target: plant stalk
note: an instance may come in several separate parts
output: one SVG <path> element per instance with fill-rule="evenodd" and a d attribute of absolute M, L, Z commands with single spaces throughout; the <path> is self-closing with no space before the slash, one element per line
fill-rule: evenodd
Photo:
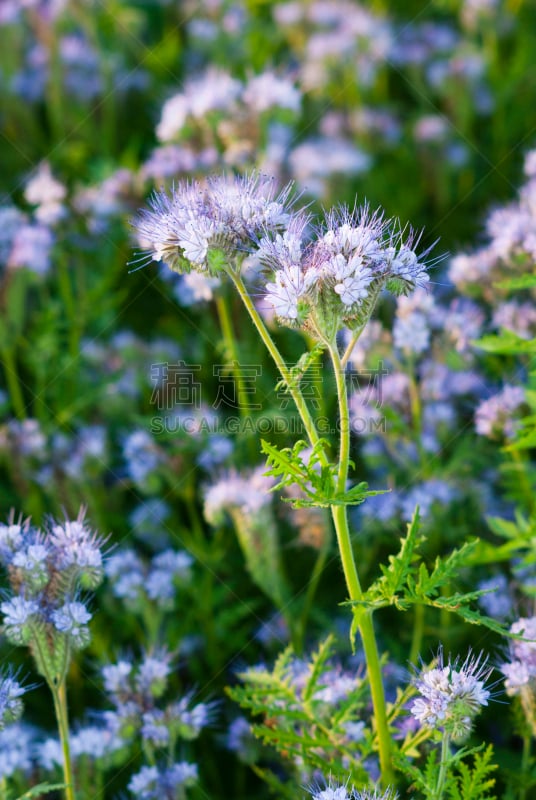
<path fill-rule="evenodd" d="M 371 692 L 378 742 L 382 780 L 385 786 L 392 783 L 394 779 L 392 764 L 392 745 L 388 722 L 380 659 L 376 640 L 371 612 L 362 612 L 354 608 L 354 617 L 362 640 Z M 344 372 L 336 344 L 334 342 L 329 348 L 336 379 L 339 410 L 340 439 L 339 464 L 337 478 L 337 491 L 341 493 L 345 491 L 348 475 L 350 447 L 350 427 L 347 392 Z M 342 564 L 350 599 L 355 602 L 362 601 L 363 594 L 355 562 L 348 523 L 347 506 L 338 505 L 331 508 Z"/>
<path fill-rule="evenodd" d="M 241 277 L 230 269 L 228 273 L 240 295 L 243 302 L 260 336 L 276 365 L 282 378 L 286 383 L 297 408 L 306 431 L 310 444 L 315 447 L 319 442 L 319 437 L 314 422 L 301 391 L 292 383 L 292 376 L 253 302 Z M 328 462 L 324 450 L 320 454 L 322 464 L 326 466 Z"/>
<path fill-rule="evenodd" d="M 378 742 L 382 781 L 386 785 L 394 783 L 394 776 L 391 756 L 392 744 L 387 719 L 385 698 L 381 670 L 381 665 L 374 630 L 371 613 L 359 611 L 354 607 L 354 617 L 362 640 L 371 692 Z M 252 301 L 240 276 L 231 270 L 227 271 L 239 293 L 254 324 L 288 387 L 306 430 L 311 446 L 318 444 L 319 438 L 314 422 L 301 391 L 292 382 L 292 376 Z M 350 448 L 350 429 L 348 403 L 344 372 L 336 344 L 333 340 L 328 346 L 336 376 L 340 424 L 340 446 L 336 488 L 338 492 L 344 492 L 348 475 Z M 346 507 L 341 505 L 331 506 L 331 512 L 337 537 L 340 555 L 350 599 L 359 602 L 363 597 L 352 548 Z M 323 466 L 329 465 L 323 448 L 321 454 Z"/>
<path fill-rule="evenodd" d="M 50 685 L 51 691 L 53 696 L 55 712 L 57 721 L 63 758 L 63 771 L 65 786 L 65 800 L 76 800 L 75 796 L 70 751 L 68 713 L 67 708 L 66 685 L 64 678 L 58 686 Z"/>
<path fill-rule="evenodd" d="M 441 751 L 441 760 L 435 789 L 433 794 L 431 800 L 442 800 L 445 785 L 447 776 L 447 770 L 450 742 L 450 735 L 445 732 L 443 737 Z"/>

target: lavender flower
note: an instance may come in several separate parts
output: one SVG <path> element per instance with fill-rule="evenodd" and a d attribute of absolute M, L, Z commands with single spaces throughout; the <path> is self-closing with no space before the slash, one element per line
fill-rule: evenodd
<path fill-rule="evenodd" d="M 166 651 L 162 649 L 158 653 L 146 656 L 140 665 L 136 677 L 136 686 L 139 691 L 156 698 L 162 695 L 166 689 L 168 677 L 171 671 L 171 655 Z"/>
<path fill-rule="evenodd" d="M 101 549 L 105 540 L 89 527 L 85 520 L 85 512 L 83 508 L 77 519 L 72 521 L 66 520 L 63 524 L 52 523 L 48 535 L 57 569 L 67 570 L 81 582 L 82 586 L 92 589 L 99 585 L 103 577 L 102 554 Z"/>
<path fill-rule="evenodd" d="M 23 713 L 23 704 L 21 698 L 26 692 L 27 688 L 23 687 L 16 679 L 14 673 L 8 673 L 0 677 L 0 731 L 4 730 L 6 725 L 17 721 Z"/>
<path fill-rule="evenodd" d="M 521 618 L 512 624 L 509 631 L 514 634 L 521 635 L 523 639 L 510 641 L 510 661 L 502 664 L 500 668 L 506 678 L 505 685 L 507 693 L 511 696 L 520 694 L 526 689 L 530 689 L 532 694 L 536 696 L 536 617 Z"/>
<path fill-rule="evenodd" d="M 38 619 L 40 612 L 40 608 L 38 602 L 32 599 L 27 599 L 21 596 L 15 596 L 11 600 L 3 602 L 0 606 L 0 610 L 4 615 L 4 629 L 7 638 L 15 644 L 26 644 L 30 640 L 32 633 L 32 623 Z"/>
<path fill-rule="evenodd" d="M 44 225 L 53 225 L 60 221 L 67 213 L 63 203 L 67 192 L 65 186 L 52 176 L 50 165 L 44 161 L 39 167 L 36 173 L 27 184 L 24 193 L 25 199 L 32 205 L 36 205 L 35 218 Z"/>
<path fill-rule="evenodd" d="M 111 665 L 106 665 L 102 670 L 102 674 L 106 691 L 118 697 L 127 694 L 130 688 L 129 678 L 133 670 L 133 665 L 129 662 L 125 660 L 120 660 L 117 664 Z"/>
<path fill-rule="evenodd" d="M 145 487 L 150 476 L 158 467 L 162 461 L 163 454 L 156 445 L 151 435 L 147 431 L 141 430 L 133 432 L 126 437 L 123 444 L 123 453 L 127 466 L 127 471 L 130 478 L 142 489 Z"/>
<path fill-rule="evenodd" d="M 230 750 L 237 754 L 238 758 L 243 762 L 249 764 L 255 763 L 259 754 L 259 742 L 253 735 L 250 722 L 245 717 L 239 716 L 230 723 L 225 739 L 225 746 Z"/>
<path fill-rule="evenodd" d="M 81 648 L 88 645 L 90 637 L 87 625 L 91 618 L 91 614 L 87 610 L 84 604 L 78 601 L 72 601 L 65 604 L 52 612 L 51 618 L 56 630 L 67 635 L 74 648 Z"/>
<path fill-rule="evenodd" d="M 501 392 L 484 401 L 478 406 L 475 416 L 475 426 L 478 434 L 494 439 L 503 437 L 512 438 L 519 424 L 516 415 L 525 402 L 524 388 L 506 385 Z"/>
<path fill-rule="evenodd" d="M 45 275 L 50 267 L 50 252 L 55 239 L 49 229 L 42 225 L 31 225 L 27 224 L 19 228 L 16 232 L 7 266 L 13 269 L 26 268 L 38 275 Z"/>
<path fill-rule="evenodd" d="M 175 800 L 179 790 L 195 784 L 198 779 L 198 770 L 197 765 L 186 762 L 178 762 L 166 768 L 150 767 L 145 766 L 138 773 L 132 777 L 128 787 L 129 791 L 139 800 Z"/>
<path fill-rule="evenodd" d="M 481 654 L 476 657 L 469 654 L 461 666 L 457 657 L 453 662 L 450 657 L 445 666 L 441 648 L 437 660 L 437 667 L 424 669 L 415 680 L 415 685 L 420 695 L 414 702 L 410 710 L 413 716 L 425 727 L 442 730 L 451 735 L 454 740 L 462 740 L 470 733 L 473 719 L 479 711 L 481 706 L 487 705 L 491 692 L 485 688 L 485 682 L 491 673 L 491 669 Z"/>
<path fill-rule="evenodd" d="M 4 730 L 0 730 L 0 779 L 5 779 L 10 777 L 17 772 L 30 772 L 32 765 L 32 758 L 35 747 L 34 736 L 33 730 L 19 723 L 9 724 Z"/>
<path fill-rule="evenodd" d="M 512 614 L 513 600 L 509 587 L 507 577 L 501 573 L 491 578 L 480 582 L 477 588 L 481 591 L 486 591 L 487 593 L 478 598 L 478 603 L 484 610 L 487 615 L 500 619 L 506 618 Z"/>
<path fill-rule="evenodd" d="M 204 513 L 208 522 L 214 525 L 221 524 L 225 516 L 225 511 L 235 508 L 248 515 L 253 515 L 257 513 L 264 507 L 271 503 L 270 489 L 273 485 L 273 480 L 264 474 L 264 468 L 260 467 L 251 473 L 243 475 L 231 471 L 207 489 L 205 496 Z"/>
<path fill-rule="evenodd" d="M 403 235 L 396 223 L 386 219 L 379 213 L 372 214 L 366 206 L 352 211 L 344 207 L 328 213 L 323 226 L 313 241 L 305 242 L 305 231 L 309 220 L 303 216 L 294 217 L 285 236 L 265 237 L 261 240 L 260 259 L 273 273 L 273 280 L 267 283 L 265 299 L 272 306 L 280 322 L 293 326 L 302 325 L 315 335 L 330 339 L 343 324 L 353 328 L 364 325 L 370 316 L 381 290 L 387 286 L 399 293 L 406 293 L 428 281 L 425 264 L 420 261 L 412 247 L 418 243 L 418 238 L 409 230 L 405 242 Z"/>
<path fill-rule="evenodd" d="M 180 183 L 169 197 L 165 192 L 155 193 L 150 201 L 151 211 L 144 210 L 134 223 L 141 244 L 147 251 L 141 260 L 143 264 L 151 260 L 162 261 L 176 272 L 188 272 L 194 270 L 215 274 L 221 270 L 225 258 L 232 263 L 239 255 L 252 248 L 252 241 L 261 236 L 265 228 L 275 231 L 285 228 L 289 220 L 288 203 L 290 186 L 276 196 L 273 181 L 253 175 L 249 177 L 229 180 L 224 177 L 214 177 L 208 180 L 205 186 L 195 183 Z"/>
<path fill-rule="evenodd" d="M 143 714 L 142 718 L 141 735 L 144 740 L 149 742 L 156 747 L 163 747 L 170 741 L 170 733 L 167 724 L 166 717 L 164 711 L 158 709 L 154 709 Z"/>
<path fill-rule="evenodd" d="M 334 782 L 330 779 L 326 785 L 315 784 L 309 787 L 308 790 L 314 800 L 396 800 L 398 796 L 395 791 L 389 788 L 382 792 L 376 789 L 372 790 L 367 789 L 361 790 L 357 790 L 352 786 L 350 787 L 348 782 L 341 784 Z"/>
<path fill-rule="evenodd" d="M 44 531 L 32 527 L 29 520 L 19 525 L 0 526 L 0 560 L 7 569 L 13 596 L 0 605 L 0 610 L 4 616 L 4 628 L 7 638 L 15 644 L 31 644 L 38 671 L 46 678 L 61 673 L 63 678 L 69 663 L 69 648 L 84 648 L 89 642 L 88 623 L 92 616 L 77 596 L 80 589 L 96 587 L 102 578 L 102 555 L 100 550 L 103 540 L 86 524 L 83 509 L 76 520 L 59 523 L 51 519 Z"/>

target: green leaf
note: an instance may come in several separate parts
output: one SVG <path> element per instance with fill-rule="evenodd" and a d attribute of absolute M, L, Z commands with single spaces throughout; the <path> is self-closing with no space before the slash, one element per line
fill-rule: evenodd
<path fill-rule="evenodd" d="M 65 788 L 67 784 L 50 784 L 45 782 L 37 785 L 31 788 L 23 794 L 18 797 L 17 800 L 30 800 L 30 798 L 34 798 L 55 791 L 61 790 Z"/>
<path fill-rule="evenodd" d="M 493 748 L 491 744 L 481 752 L 475 752 L 474 761 L 472 768 L 466 763 L 460 760 L 456 766 L 458 775 L 452 777 L 447 784 L 447 790 L 450 800 L 494 800 L 494 795 L 489 794 L 497 781 L 489 775 L 498 768 L 492 761 L 493 755 Z"/>
<path fill-rule="evenodd" d="M 297 363 L 289 369 L 290 379 L 288 382 L 284 380 L 279 381 L 276 386 L 276 390 L 289 393 L 293 390 L 297 389 L 301 380 L 307 371 L 322 353 L 325 349 L 325 345 L 321 343 L 317 343 L 310 351 L 307 351 L 301 355 Z"/>
<path fill-rule="evenodd" d="M 525 339 L 508 330 L 504 330 L 500 335 L 491 335 L 472 342 L 476 346 L 488 352 L 493 353 L 509 355 L 528 354 L 536 353 L 536 339 L 530 340 Z"/>
<path fill-rule="evenodd" d="M 536 288 L 536 274 L 528 274 L 493 283 L 494 287 L 507 290 L 521 290 L 525 289 Z"/>

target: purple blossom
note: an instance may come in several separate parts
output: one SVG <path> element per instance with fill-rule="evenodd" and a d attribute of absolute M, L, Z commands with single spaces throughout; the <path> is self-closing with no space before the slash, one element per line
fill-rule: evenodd
<path fill-rule="evenodd" d="M 536 692 L 536 617 L 521 618 L 511 625 L 509 632 L 522 636 L 522 639 L 510 641 L 510 661 L 502 664 L 500 668 L 505 677 L 505 686 L 508 695 L 513 696 L 529 691 Z"/>
<path fill-rule="evenodd" d="M 503 437 L 510 438 L 514 435 L 519 423 L 519 412 L 525 401 L 524 388 L 507 385 L 501 391 L 481 403 L 478 407 L 475 414 L 475 427 L 478 434 L 494 439 Z"/>
<path fill-rule="evenodd" d="M 85 605 L 78 601 L 70 601 L 52 612 L 51 619 L 57 631 L 67 634 L 74 647 L 78 648 L 86 646 L 89 641 L 89 632 L 86 626 L 92 616 L 88 611 Z"/>
<path fill-rule="evenodd" d="M 161 650 L 153 655 L 146 655 L 139 667 L 135 680 L 136 686 L 140 692 L 157 697 L 163 693 L 166 687 L 168 677 L 171 672 L 171 654 L 164 650 Z"/>
<path fill-rule="evenodd" d="M 470 654 L 460 666 L 459 659 L 451 660 L 450 656 L 445 666 L 442 650 L 439 650 L 436 667 L 423 669 L 414 682 L 420 696 L 412 703 L 411 714 L 425 727 L 442 729 L 451 734 L 455 740 L 461 740 L 471 731 L 473 717 L 479 712 L 481 706 L 487 705 L 491 692 L 485 688 L 485 682 L 492 671 L 480 654 L 476 657 Z"/>

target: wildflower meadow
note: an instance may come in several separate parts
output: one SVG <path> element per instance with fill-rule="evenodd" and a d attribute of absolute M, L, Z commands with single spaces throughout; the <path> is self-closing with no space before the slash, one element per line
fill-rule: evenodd
<path fill-rule="evenodd" d="M 0 800 L 486 800 L 536 800 L 536 7 L 531 0 L 370 0 L 0 0 Z"/>

